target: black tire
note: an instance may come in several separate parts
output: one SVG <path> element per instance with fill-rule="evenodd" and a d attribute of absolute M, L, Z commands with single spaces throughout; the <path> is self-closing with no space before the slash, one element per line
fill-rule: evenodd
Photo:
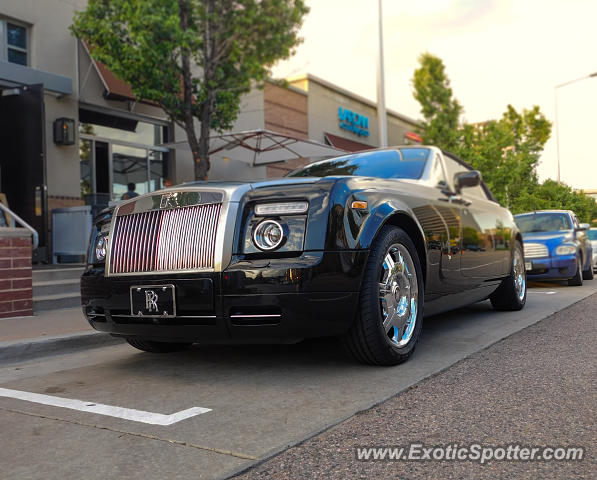
<path fill-rule="evenodd" d="M 583 285 L 582 264 L 580 259 L 577 255 L 576 260 L 576 272 L 574 276 L 568 280 L 568 285 L 571 286 L 581 286 Z"/>
<path fill-rule="evenodd" d="M 180 351 L 188 348 L 193 343 L 183 343 L 163 342 L 146 340 L 134 338 L 126 338 L 126 341 L 132 346 L 138 349 L 146 352 L 155 353 L 170 353 Z"/>
<path fill-rule="evenodd" d="M 585 280 L 593 280 L 594 278 L 594 273 L 593 268 L 591 264 L 589 264 L 589 266 L 588 270 L 583 271 L 582 276 L 584 281 Z"/>
<path fill-rule="evenodd" d="M 517 311 L 522 309 L 526 305 L 527 291 L 527 287 L 526 272 L 524 262 L 523 245 L 517 240 L 514 248 L 512 265 L 510 273 L 507 277 L 503 279 L 499 287 L 490 297 L 490 302 L 495 310 L 504 311 Z"/>
<path fill-rule="evenodd" d="M 423 319 L 424 288 L 421 264 L 414 243 L 404 230 L 393 226 L 384 226 L 376 237 L 371 248 L 362 283 L 358 310 L 356 318 L 343 340 L 348 353 L 362 363 L 377 365 L 396 365 L 405 361 L 412 355 L 420 335 Z M 407 271 L 408 283 L 408 292 L 416 291 L 416 300 L 410 292 L 408 297 L 414 300 L 415 309 L 410 308 L 412 301 L 407 301 L 407 313 L 409 321 L 404 328 L 404 337 L 395 343 L 384 330 L 383 323 L 384 316 L 380 296 L 380 281 L 385 273 L 384 260 L 390 253 L 390 249 L 395 247 L 407 250 L 416 278 L 414 281 Z M 390 330 L 398 335 L 398 327 L 390 327 Z M 392 290 L 392 294 L 401 294 L 402 290 Z M 408 327 L 414 319 L 414 326 Z M 416 280 L 416 289 L 412 286 Z M 389 295 L 389 289 L 385 293 Z M 407 343 L 399 345 L 403 341 Z"/>

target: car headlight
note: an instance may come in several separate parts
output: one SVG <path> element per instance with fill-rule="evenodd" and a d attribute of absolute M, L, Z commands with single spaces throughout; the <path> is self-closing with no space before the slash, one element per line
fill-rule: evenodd
<path fill-rule="evenodd" d="M 253 241 L 256 247 L 264 251 L 269 251 L 274 250 L 281 246 L 285 238 L 283 227 L 277 221 L 271 220 L 264 220 L 255 227 L 253 233 Z"/>
<path fill-rule="evenodd" d="M 269 216 L 284 215 L 303 214 L 307 212 L 308 208 L 308 201 L 300 201 L 296 202 L 271 203 L 259 204 L 255 205 L 255 216 Z"/>
<path fill-rule="evenodd" d="M 572 245 L 561 245 L 557 247 L 555 251 L 556 255 L 568 255 L 575 254 L 576 252 L 576 247 Z"/>
<path fill-rule="evenodd" d="M 108 236 L 104 234 L 100 234 L 96 237 L 95 244 L 93 250 L 94 263 L 104 263 L 105 261 L 107 250 L 108 240 Z"/>

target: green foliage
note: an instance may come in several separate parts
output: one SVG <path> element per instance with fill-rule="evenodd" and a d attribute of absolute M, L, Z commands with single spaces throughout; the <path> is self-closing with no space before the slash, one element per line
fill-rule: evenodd
<path fill-rule="evenodd" d="M 413 82 L 415 99 L 421 104 L 421 112 L 425 120 L 422 125 L 423 142 L 427 144 L 439 145 L 448 150 L 453 149 L 457 144 L 459 121 L 462 108 L 458 101 L 453 97 L 453 93 L 442 60 L 428 53 L 424 53 L 419 57 L 420 67 L 414 73 Z"/>
<path fill-rule="evenodd" d="M 459 124 L 462 108 L 453 94 L 442 60 L 426 52 L 419 58 L 420 66 L 415 72 L 413 77 L 414 95 L 421 105 L 421 111 L 425 119 L 422 125 L 422 135 L 425 143 L 436 145 L 457 155 L 482 172 L 483 178 L 499 202 L 515 213 L 544 209 L 572 209 L 581 221 L 597 223 L 597 204 L 593 198 L 573 190 L 567 185 L 550 180 L 539 185 L 536 170 L 540 156 L 551 133 L 551 124 L 537 106 L 520 112 L 510 105 L 499 120 L 492 120 L 479 124 Z"/>
<path fill-rule="evenodd" d="M 542 150 L 550 134 L 551 124 L 540 111 L 537 106 L 519 113 L 509 104 L 501 119 L 473 125 L 464 125 L 458 129 L 458 142 L 453 148 L 454 153 L 471 163 L 474 167 L 482 172 L 484 180 L 500 203 L 516 210 L 520 202 L 524 202 L 526 197 L 534 190 L 538 183 L 536 169 Z"/>
<path fill-rule="evenodd" d="M 173 120 L 184 128 L 196 160 L 196 178 L 206 178 L 209 166 L 208 153 L 208 140 L 210 129 L 221 131 L 231 128 L 238 114 L 241 96 L 250 90 L 252 84 L 266 79 L 270 68 L 277 60 L 289 57 L 300 40 L 298 34 L 303 16 L 309 11 L 302 0 L 89 0 L 86 10 L 75 14 L 72 32 L 89 45 L 94 58 L 102 62 L 120 78 L 130 84 L 137 98 L 158 103 Z M 194 119 L 201 121 L 201 133 L 198 141 L 194 126 Z"/>
<path fill-rule="evenodd" d="M 582 192 L 576 191 L 564 183 L 559 183 L 552 180 L 546 180 L 543 184 L 537 185 L 532 194 L 525 198 L 525 202 L 520 204 L 518 210 L 513 210 L 513 213 L 522 213 L 528 211 L 547 209 L 564 209 L 571 210 L 575 212 L 580 222 L 589 223 L 597 219 L 597 203 L 593 197 L 586 195 Z"/>

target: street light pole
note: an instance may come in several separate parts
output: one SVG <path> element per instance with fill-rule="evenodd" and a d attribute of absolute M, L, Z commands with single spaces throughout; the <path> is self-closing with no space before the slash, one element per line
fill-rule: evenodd
<path fill-rule="evenodd" d="M 388 147 L 387 130 L 387 124 L 385 98 L 384 60 L 383 53 L 383 25 L 382 4 L 382 0 L 378 0 L 378 20 L 379 42 L 377 67 L 377 111 L 378 119 L 379 141 L 379 146 L 383 148 Z"/>
<path fill-rule="evenodd" d="M 560 172 L 560 156 L 559 133 L 558 108 L 557 95 L 557 89 L 582 80 L 590 78 L 597 77 L 597 71 L 588 75 L 556 85 L 554 88 L 555 115 L 556 136 L 557 156 L 557 181 L 559 184 L 561 179 Z"/>

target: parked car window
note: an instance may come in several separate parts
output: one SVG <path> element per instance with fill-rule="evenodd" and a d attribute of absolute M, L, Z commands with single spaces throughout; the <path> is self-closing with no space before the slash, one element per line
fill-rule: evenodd
<path fill-rule="evenodd" d="M 588 237 L 591 241 L 597 241 L 597 230 L 595 230 L 591 229 L 586 232 Z"/>
<path fill-rule="evenodd" d="M 436 155 L 434 159 L 431 174 L 431 178 L 435 186 L 436 186 L 442 189 L 447 188 L 448 184 L 446 179 L 445 170 L 440 156 Z"/>
<path fill-rule="evenodd" d="M 291 177 L 317 177 L 350 175 L 355 176 L 365 176 L 383 178 L 420 179 L 431 151 L 427 148 L 403 148 L 399 150 L 378 151 L 359 153 L 335 158 L 314 163 L 298 169 L 287 175 Z"/>
<path fill-rule="evenodd" d="M 569 215 L 565 213 L 549 213 L 539 213 L 520 215 L 515 216 L 516 223 L 522 233 L 558 231 L 563 230 L 570 230 L 574 228 Z"/>
<path fill-rule="evenodd" d="M 470 170 L 463 165 L 457 162 L 451 158 L 446 156 L 445 161 L 447 172 L 448 177 L 452 183 L 453 186 L 454 182 L 454 178 L 457 173 L 465 172 Z M 468 187 L 462 190 L 462 194 L 479 198 L 486 200 L 488 199 L 482 186 L 481 185 L 474 187 Z"/>

